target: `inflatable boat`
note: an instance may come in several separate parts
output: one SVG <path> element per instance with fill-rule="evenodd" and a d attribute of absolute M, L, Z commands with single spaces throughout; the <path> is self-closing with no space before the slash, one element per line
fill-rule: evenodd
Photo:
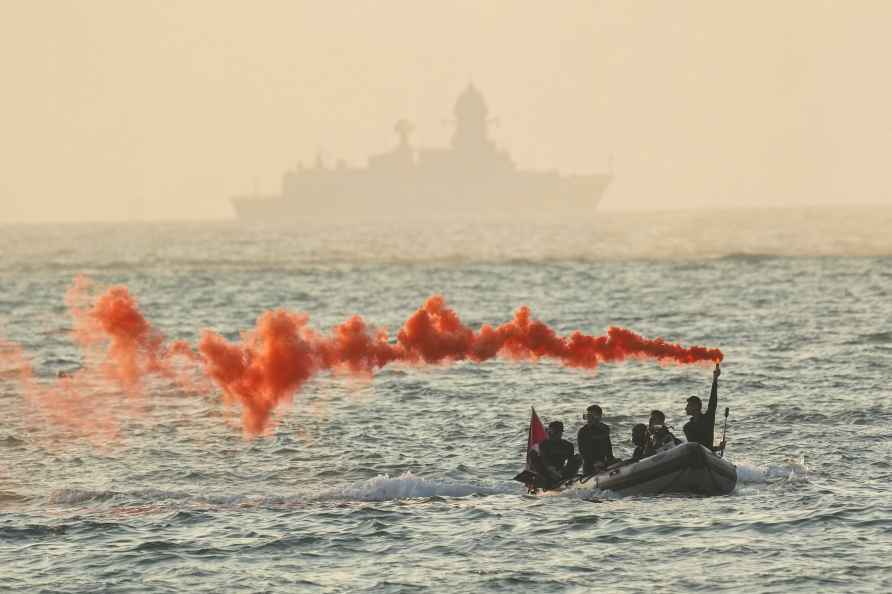
<path fill-rule="evenodd" d="M 606 468 L 601 472 L 586 476 L 574 476 L 544 490 L 562 490 L 580 484 L 627 495 L 653 495 L 665 493 L 677 493 L 699 495 L 722 495 L 732 492 L 737 482 L 736 466 L 697 442 L 685 442 L 677 445 L 669 444 L 656 453 L 637 462 L 622 462 Z M 527 447 L 527 458 L 525 468 L 513 479 L 525 484 L 531 494 L 541 490 L 541 483 L 537 477 L 537 461 L 539 454 L 539 446 L 546 438 L 546 432 L 540 419 L 533 408 L 528 434 Z"/>
<path fill-rule="evenodd" d="M 737 480 L 736 466 L 697 443 L 683 443 L 634 463 L 615 466 L 597 474 L 570 480 L 560 484 L 557 488 L 564 489 L 576 484 L 581 484 L 626 495 L 652 495 L 666 493 L 684 493 L 698 495 L 721 495 L 730 493 L 735 487 Z"/>

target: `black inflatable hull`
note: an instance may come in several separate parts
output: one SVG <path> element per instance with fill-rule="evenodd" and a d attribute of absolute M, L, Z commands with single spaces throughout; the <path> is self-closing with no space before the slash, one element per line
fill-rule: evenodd
<path fill-rule="evenodd" d="M 735 487 L 737 480 L 736 466 L 697 443 L 684 443 L 669 450 L 662 452 L 636 463 L 623 466 L 583 479 L 585 483 L 601 490 L 608 490 L 626 495 L 652 495 L 666 493 L 682 493 L 698 495 L 720 495 L 730 493 Z"/>

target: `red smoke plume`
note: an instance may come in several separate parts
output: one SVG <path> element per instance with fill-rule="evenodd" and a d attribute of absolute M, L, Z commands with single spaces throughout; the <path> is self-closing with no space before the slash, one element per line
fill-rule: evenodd
<path fill-rule="evenodd" d="M 238 399 L 245 407 L 245 430 L 254 434 L 264 430 L 276 405 L 291 398 L 297 390 L 318 371 L 344 369 L 350 372 L 370 374 L 391 362 L 438 364 L 464 360 L 482 362 L 498 356 L 521 360 L 555 359 L 568 366 L 592 369 L 602 362 L 615 362 L 630 358 L 648 358 L 681 364 L 722 361 L 721 350 L 698 347 L 688 348 L 659 339 L 649 340 L 622 328 L 610 328 L 606 336 L 595 337 L 576 332 L 564 338 L 545 324 L 532 318 L 528 308 L 520 307 L 512 321 L 496 327 L 485 325 L 476 332 L 462 323 L 454 311 L 446 307 L 442 296 L 433 296 L 409 318 L 398 333 L 396 343 L 389 342 L 386 330 L 371 330 L 358 315 L 336 327 L 329 336 L 320 335 L 307 326 L 308 317 L 279 310 L 263 313 L 254 331 L 245 335 L 240 345 L 232 344 L 213 332 L 206 331 L 197 349 L 205 358 L 208 373 L 228 396 Z"/>
<path fill-rule="evenodd" d="M 630 358 L 646 358 L 677 364 L 722 361 L 721 350 L 677 345 L 658 339 L 646 339 L 626 329 L 610 327 L 605 336 L 590 336 L 577 331 L 562 337 L 543 322 L 533 319 L 527 306 L 519 308 L 511 321 L 498 326 L 483 325 L 477 332 L 466 326 L 440 296 L 433 296 L 406 321 L 392 343 L 385 330 L 372 328 L 359 316 L 354 316 L 325 335 L 308 326 L 308 316 L 277 309 L 260 315 L 255 330 L 244 333 L 240 342 L 235 344 L 207 329 L 199 341 L 197 354 L 186 342 L 165 343 L 164 337 L 146 321 L 125 286 L 111 287 L 91 303 L 85 296 L 90 289 L 89 281 L 79 276 L 65 298 L 75 322 L 74 336 L 85 352 L 85 368 L 80 373 L 98 370 L 128 394 L 138 393 L 146 376 L 157 375 L 176 382 L 183 390 L 208 389 L 193 377 L 198 370 L 220 387 L 228 399 L 242 404 L 244 430 L 251 436 L 268 430 L 275 408 L 289 400 L 313 375 L 326 370 L 368 375 L 390 363 L 441 364 L 464 360 L 482 362 L 498 356 L 518 360 L 554 359 L 569 367 L 593 369 L 603 362 L 615 362 Z"/>
<path fill-rule="evenodd" d="M 0 339 L 0 381 L 7 379 L 17 380 L 24 398 L 26 417 L 33 421 L 35 414 L 40 422 L 47 421 L 65 431 L 65 437 L 85 437 L 100 445 L 114 439 L 118 433 L 118 423 L 111 413 L 106 394 L 97 393 L 97 386 L 86 369 L 62 377 L 50 384 L 41 383 L 35 377 L 31 361 L 19 345 Z"/>
<path fill-rule="evenodd" d="M 208 381 L 202 382 L 203 361 L 184 341 L 175 341 L 166 345 L 164 337 L 147 322 L 125 286 L 113 286 L 97 297 L 97 292 L 89 278 L 78 276 L 64 296 L 73 322 L 72 338 L 81 347 L 82 365 L 76 370 L 60 372 L 58 377 L 51 381 L 41 381 L 36 377 L 29 357 L 19 345 L 0 339 L 0 379 L 13 377 L 17 380 L 32 417 L 43 419 L 64 430 L 66 437 L 86 437 L 100 444 L 118 437 L 120 417 L 140 411 L 140 403 L 133 398 L 142 394 L 145 380 L 154 375 L 173 382 L 184 392 L 208 392 L 212 387 Z M 128 396 L 120 399 L 121 392 Z"/>

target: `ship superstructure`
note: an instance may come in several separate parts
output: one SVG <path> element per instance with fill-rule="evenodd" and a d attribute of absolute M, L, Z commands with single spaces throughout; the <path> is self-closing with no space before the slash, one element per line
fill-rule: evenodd
<path fill-rule="evenodd" d="M 367 167 L 351 167 L 339 160 L 334 167 L 327 167 L 319 156 L 313 167 L 299 166 L 284 174 L 280 195 L 249 195 L 232 198 L 236 213 L 241 220 L 274 222 L 334 215 L 342 217 L 346 215 L 397 217 L 411 215 L 419 216 L 534 213 L 562 207 L 590 213 L 597 206 L 612 177 L 611 173 L 590 175 L 563 175 L 555 171 L 532 171 L 518 169 L 507 152 L 496 146 L 489 136 L 488 127 L 490 122 L 487 106 L 482 94 L 470 84 L 458 98 L 454 107 L 455 126 L 449 147 L 415 149 L 408 140 L 413 127 L 406 119 L 396 122 L 397 144 L 391 151 L 369 157 Z"/>

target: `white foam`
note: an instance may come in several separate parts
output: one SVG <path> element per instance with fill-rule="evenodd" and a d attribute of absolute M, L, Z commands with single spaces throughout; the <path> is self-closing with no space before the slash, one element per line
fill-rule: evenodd
<path fill-rule="evenodd" d="M 765 483 L 768 479 L 764 469 L 756 466 L 744 463 L 737 463 L 737 477 L 738 483 Z"/>
<path fill-rule="evenodd" d="M 579 499 L 588 501 L 593 500 L 622 499 L 621 495 L 617 493 L 598 489 L 593 486 L 594 481 L 586 484 L 575 484 L 561 491 L 551 492 L 543 492 L 539 496 L 547 496 L 551 495 Z"/>
<path fill-rule="evenodd" d="M 792 481 L 797 480 L 802 480 L 807 478 L 808 470 L 804 456 L 800 456 L 798 461 L 790 460 L 783 464 L 772 464 L 765 466 L 759 466 L 745 462 L 736 462 L 738 483 L 767 483 L 777 479 L 784 479 Z"/>
<path fill-rule="evenodd" d="M 382 475 L 367 480 L 355 482 L 349 485 L 329 490 L 318 495 L 316 499 L 359 501 L 379 501 L 434 497 L 462 497 L 472 495 L 488 495 L 506 493 L 516 493 L 523 488 L 518 484 L 492 484 L 486 485 L 455 481 L 427 479 L 415 476 L 412 472 L 406 472 L 397 477 Z"/>

